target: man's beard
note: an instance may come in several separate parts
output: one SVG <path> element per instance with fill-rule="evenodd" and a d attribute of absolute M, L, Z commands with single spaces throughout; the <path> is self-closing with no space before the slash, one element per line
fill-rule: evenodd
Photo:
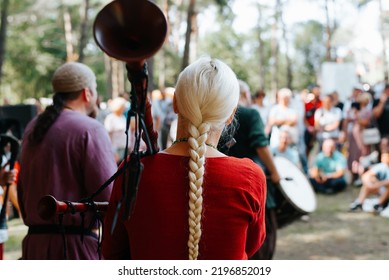
<path fill-rule="evenodd" d="M 97 106 L 93 106 L 91 109 L 91 112 L 87 115 L 90 117 L 96 119 L 98 111 L 98 110 Z"/>

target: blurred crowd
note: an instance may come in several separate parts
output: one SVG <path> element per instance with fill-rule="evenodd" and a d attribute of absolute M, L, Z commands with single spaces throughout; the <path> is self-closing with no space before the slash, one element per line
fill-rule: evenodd
<path fill-rule="evenodd" d="M 307 90 L 300 92 L 293 92 L 289 89 L 285 88 L 279 90 L 276 95 L 275 102 L 268 102 L 265 91 L 259 90 L 253 96 L 253 100 L 249 106 L 257 109 L 265 125 L 271 148 L 274 156 L 284 156 L 301 168 L 302 172 L 308 177 L 315 191 L 319 193 L 332 194 L 345 190 L 347 186 L 361 187 L 360 195 L 349 207 L 350 211 L 368 210 L 378 214 L 382 212 L 388 205 L 389 175 L 389 162 L 387 157 L 389 133 L 389 84 L 385 84 L 381 91 L 375 91 L 369 85 L 359 85 L 355 86 L 347 99 L 342 102 L 337 92 L 323 93 L 320 87 L 316 85 Z M 365 200 L 372 196 L 376 199 L 370 208 L 363 206 Z"/>
<path fill-rule="evenodd" d="M 389 148 L 389 84 L 385 84 L 381 91 L 374 91 L 372 87 L 365 85 L 356 85 L 347 99 L 342 102 L 337 92 L 323 93 L 320 86 L 316 85 L 299 92 L 284 88 L 278 90 L 275 96 L 271 96 L 263 90 L 257 90 L 245 101 L 245 106 L 256 109 L 260 116 L 269 140 L 269 147 L 274 157 L 285 157 L 299 167 L 301 171 L 308 177 L 315 191 L 319 193 L 332 194 L 345 190 L 349 186 L 361 188 L 361 195 L 349 205 L 351 211 L 362 210 L 364 201 L 372 195 L 377 197 L 377 203 L 372 206 L 372 212 L 380 212 L 388 206 L 389 192 L 389 162 L 385 156 Z M 135 137 L 135 121 L 131 116 L 131 105 L 129 93 L 123 92 L 116 97 L 99 103 L 99 110 L 96 117 L 105 127 L 110 137 L 117 164 L 122 161 L 127 146 L 127 154 L 131 153 Z M 173 98 L 175 89 L 170 87 L 147 92 L 152 102 L 152 110 L 154 129 L 159 134 L 158 143 L 161 150 L 166 149 L 174 142 L 177 123 L 176 115 L 173 110 Z M 15 187 L 13 185 L 10 197 L 14 210 L 12 215 L 19 216 Z M 371 174 L 379 182 L 372 186 L 366 178 L 366 174 Z M 377 173 L 373 167 L 378 165 L 382 168 Z M 146 145 L 142 141 L 140 149 L 146 149 Z M 42 111 L 42 104 L 38 103 L 39 107 L 38 114 Z"/>
<path fill-rule="evenodd" d="M 329 93 L 322 92 L 321 87 L 316 84 L 300 92 L 293 91 L 287 88 L 280 89 L 273 98 L 263 90 L 258 90 L 246 98 L 244 106 L 256 109 L 261 117 L 273 156 L 278 157 L 285 157 L 299 167 L 302 172 L 307 176 L 315 191 L 319 193 L 334 194 L 345 190 L 348 185 L 360 188 L 363 194 L 350 205 L 350 211 L 362 210 L 363 201 L 371 195 L 379 197 L 379 201 L 373 205 L 372 212 L 380 212 L 387 206 L 389 197 L 387 193 L 389 188 L 389 164 L 386 159 L 385 155 L 388 151 L 389 131 L 389 84 L 385 84 L 380 91 L 375 90 L 367 84 L 355 86 L 347 99 L 341 101 L 338 92 L 334 91 Z M 166 88 L 150 92 L 154 121 L 154 128 L 159 134 L 159 149 L 164 149 L 170 146 L 175 139 L 176 123 L 176 115 L 173 111 L 173 102 L 174 88 Z M 122 95 L 107 102 L 107 109 L 101 111 L 101 119 L 109 133 L 119 162 L 125 146 L 126 112 L 131 109 L 127 93 Z M 367 183 L 366 174 L 372 173 L 377 165 L 381 165 L 380 174 L 373 174 L 379 183 L 372 187 Z M 130 121 L 129 125 L 130 137 L 129 146 L 131 150 L 131 139 L 134 129 Z"/>

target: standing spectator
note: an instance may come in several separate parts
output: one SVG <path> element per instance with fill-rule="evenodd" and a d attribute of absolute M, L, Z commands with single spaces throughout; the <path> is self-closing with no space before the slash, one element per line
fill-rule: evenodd
<path fill-rule="evenodd" d="M 344 104 L 339 98 L 339 93 L 337 91 L 333 91 L 331 94 L 333 101 L 334 107 L 335 107 L 339 108 L 343 113 Z"/>
<path fill-rule="evenodd" d="M 358 106 L 354 110 L 354 120 L 353 124 L 352 129 L 348 136 L 348 167 L 352 174 L 352 178 L 354 182 L 359 179 L 359 161 L 361 157 L 367 156 L 370 152 L 370 146 L 365 144 L 364 144 L 362 136 L 363 130 L 368 127 L 371 123 L 372 115 L 372 110 L 369 105 L 371 101 L 371 96 L 368 92 L 364 92 L 358 96 L 357 101 Z"/>
<path fill-rule="evenodd" d="M 149 99 L 151 100 L 153 121 L 154 131 L 160 131 L 162 115 L 161 109 L 159 105 L 159 101 L 161 97 L 161 92 L 157 89 L 150 92 L 149 90 L 148 93 Z"/>
<path fill-rule="evenodd" d="M 239 86 L 240 90 L 239 103 L 240 106 L 249 107 L 253 106 L 252 105 L 252 96 L 251 91 L 247 83 L 242 80 L 239 80 Z"/>
<path fill-rule="evenodd" d="M 302 171 L 306 174 L 308 173 L 308 160 L 306 154 L 306 147 L 304 139 L 305 128 L 305 102 L 304 91 L 303 91 L 299 93 L 294 93 L 291 102 L 291 106 L 295 111 L 297 114 L 297 121 L 298 139 L 297 143 L 294 144 L 296 149 L 297 149 L 299 156 L 299 162 L 301 162 Z"/>
<path fill-rule="evenodd" d="M 126 100 L 122 97 L 116 97 L 108 102 L 108 106 L 110 110 L 110 112 L 106 117 L 104 121 L 104 125 L 109 135 L 114 153 L 116 162 L 119 163 L 123 160 L 124 152 L 125 154 L 127 136 L 126 134 L 127 124 L 127 120 L 125 115 L 126 105 Z M 131 125 L 128 132 L 129 138 L 129 147 L 132 147 L 135 127 L 134 129 Z"/>
<path fill-rule="evenodd" d="M 264 90 L 259 90 L 254 94 L 252 107 L 258 111 L 260 115 L 264 125 L 266 126 L 267 123 L 270 110 L 270 108 L 269 106 L 265 104 L 265 100 L 266 94 Z"/>
<path fill-rule="evenodd" d="M 344 103 L 343 108 L 344 118 L 346 118 L 349 112 L 349 110 L 351 110 L 357 101 L 359 95 L 363 93 L 363 88 L 361 85 L 357 85 L 353 87 L 351 94 L 346 100 Z"/>
<path fill-rule="evenodd" d="M 57 200 L 72 201 L 78 201 L 95 193 L 115 172 L 117 168 L 108 134 L 103 125 L 95 119 L 89 117 L 96 109 L 97 93 L 96 77 L 92 70 L 84 64 L 73 62 L 68 62 L 59 67 L 55 72 L 52 79 L 52 86 L 54 91 L 53 104 L 47 107 L 44 112 L 30 122 L 26 128 L 22 144 L 20 166 L 20 172 L 18 182 L 18 197 L 24 223 L 28 226 L 28 232 L 22 243 L 22 259 L 54 260 L 61 259 L 99 259 L 97 230 L 98 224 L 93 213 L 86 213 L 82 215 L 64 215 L 59 226 L 57 217 L 47 220 L 41 218 L 38 212 L 37 205 L 41 198 L 47 195 L 53 195 Z M 95 201 L 108 201 L 111 191 L 111 184 L 94 197 Z"/>
<path fill-rule="evenodd" d="M 98 120 L 101 124 L 105 124 L 104 123 L 106 117 L 110 112 L 110 111 L 107 105 L 107 102 L 102 101 L 101 96 L 99 96 L 97 100 L 97 109 L 96 120 Z"/>
<path fill-rule="evenodd" d="M 342 117 L 342 113 L 340 109 L 336 107 L 334 107 L 334 103 L 332 95 L 328 94 L 323 98 L 322 102 L 322 106 L 315 111 L 314 118 L 314 122 L 316 134 L 317 139 L 320 147 L 321 147 L 324 140 L 329 138 L 333 139 L 337 141 L 339 140 L 340 124 Z"/>
<path fill-rule="evenodd" d="M 351 134 L 353 124 L 355 119 L 355 111 L 357 106 L 357 100 L 359 95 L 362 94 L 363 90 L 361 86 L 357 85 L 353 89 L 349 98 L 344 102 L 343 111 L 342 130 L 340 134 L 339 141 L 341 143 L 345 143 L 348 139 L 350 132 Z"/>
<path fill-rule="evenodd" d="M 346 183 L 345 176 L 347 169 L 347 165 L 345 156 L 343 154 L 336 150 L 336 144 L 334 140 L 330 138 L 324 140 L 322 147 L 322 151 L 318 153 L 315 158 L 313 166 L 310 170 L 310 180 L 316 192 L 328 194 L 336 193 L 342 191 L 346 188 Z"/>
<path fill-rule="evenodd" d="M 315 121 L 314 115 L 316 110 L 322 106 L 322 103 L 320 97 L 320 87 L 316 85 L 312 87 L 311 92 L 307 94 L 305 101 L 305 127 L 304 138 L 306 150 L 306 158 L 308 159 L 311 151 L 313 147 L 316 140 Z"/>
<path fill-rule="evenodd" d="M 271 109 L 269 115 L 268 122 L 266 127 L 266 131 L 270 136 L 270 147 L 272 148 L 278 146 L 279 136 L 279 131 L 281 127 L 286 126 L 289 130 L 292 138 L 293 144 L 296 144 L 298 140 L 297 117 L 297 112 L 290 106 L 290 102 L 292 97 L 292 93 L 290 89 L 285 88 L 278 90 L 277 97 L 277 103 Z"/>
<path fill-rule="evenodd" d="M 169 146 L 168 145 L 170 134 L 170 127 L 173 121 L 176 117 L 176 115 L 173 110 L 173 98 L 175 89 L 170 87 L 169 87 L 167 88 L 166 88 L 161 91 L 162 95 L 162 97 L 159 101 L 159 107 L 161 110 L 161 121 L 160 132 L 159 136 L 160 144 L 161 149 L 165 149 Z"/>
<path fill-rule="evenodd" d="M 381 94 L 380 98 L 375 100 L 374 99 L 373 108 L 373 114 L 377 121 L 378 129 L 380 130 L 381 136 L 382 137 L 389 136 L 389 84 L 386 84 L 384 90 Z"/>

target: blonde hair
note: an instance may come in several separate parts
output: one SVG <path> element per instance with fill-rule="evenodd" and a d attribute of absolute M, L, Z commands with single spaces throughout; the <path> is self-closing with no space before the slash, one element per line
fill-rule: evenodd
<path fill-rule="evenodd" d="M 224 63 L 219 60 L 206 57 L 202 57 L 184 69 L 178 77 L 175 94 L 177 107 L 180 115 L 188 122 L 188 127 L 189 139 L 188 137 L 190 159 L 189 160 L 189 237 L 188 241 L 189 259 L 194 260 L 198 258 L 199 252 L 199 243 L 201 236 L 201 225 L 203 181 L 205 160 L 206 142 L 209 133 L 213 130 L 221 131 L 236 107 L 239 100 L 239 86 L 238 81 L 233 71 Z"/>

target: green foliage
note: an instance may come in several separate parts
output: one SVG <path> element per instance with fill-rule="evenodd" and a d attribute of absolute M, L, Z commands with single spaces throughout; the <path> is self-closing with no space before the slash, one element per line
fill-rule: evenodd
<path fill-rule="evenodd" d="M 242 50 L 245 41 L 243 37 L 235 33 L 231 26 L 225 25 L 217 32 L 208 33 L 202 40 L 199 45 L 199 55 L 208 55 L 212 57 L 218 58 L 222 60 L 228 64 L 235 72 L 239 78 L 246 80 L 249 76 L 249 72 L 246 66 L 247 60 L 242 54 L 241 50 Z"/>
<path fill-rule="evenodd" d="M 170 45 L 166 43 L 161 50 L 157 53 L 155 57 L 154 74 L 154 88 L 158 88 L 158 82 L 160 73 L 163 71 L 163 75 L 165 75 L 165 87 L 174 87 L 179 73 L 181 69 L 181 62 L 182 56 Z M 162 55 L 163 57 L 164 65 L 161 65 L 162 59 Z"/>
<path fill-rule="evenodd" d="M 80 11 L 82 0 L 64 1 L 57 3 L 51 3 L 47 9 L 37 9 L 47 4 L 42 0 L 21 0 L 12 2 L 12 6 L 10 10 L 4 70 L 0 94 L 13 94 L 15 100 L 20 101 L 30 97 L 36 97 L 51 96 L 51 77 L 54 70 L 66 60 L 66 45 L 64 32 L 63 13 L 65 9 L 70 13 L 73 31 L 74 49 L 78 52 L 79 31 L 81 22 Z M 230 65 L 240 79 L 247 81 L 253 92 L 260 87 L 269 91 L 273 77 L 271 75 L 273 61 L 271 51 L 272 26 L 273 17 L 272 8 L 267 6 L 261 7 L 262 14 L 257 29 L 249 30 L 243 34 L 239 34 L 232 28 L 235 15 L 231 9 L 232 0 L 198 0 L 196 6 L 196 12 L 201 13 L 209 7 L 218 7 L 216 18 L 217 31 L 209 31 L 199 38 L 197 48 L 197 56 L 206 54 L 221 59 Z M 298 24 L 288 29 L 289 46 L 293 77 L 293 88 L 300 89 L 316 82 L 316 76 L 325 57 L 325 29 L 318 21 L 310 21 Z M 163 73 L 166 86 L 174 86 L 182 63 L 182 51 L 168 41 L 154 57 L 153 80 L 154 87 L 158 86 L 159 79 Z M 90 21 L 88 27 L 88 42 L 85 49 L 85 62 L 95 71 L 98 81 L 98 90 L 105 100 L 108 96 L 107 76 L 105 69 L 103 52 L 96 46 L 92 32 L 92 25 L 94 17 L 90 16 Z M 172 20 L 180 19 L 183 23 L 177 30 L 182 44 L 184 36 L 186 2 L 177 8 L 176 1 L 168 1 L 172 12 Z M 278 58 L 278 71 L 277 76 L 280 88 L 286 86 L 287 81 L 286 72 L 286 59 L 282 39 L 279 38 L 281 48 Z M 95 0 L 91 2 L 90 15 L 94 15 L 102 8 L 102 0 Z M 260 85 L 260 73 L 264 73 L 264 84 Z M 259 47 L 262 48 L 263 59 L 260 63 Z M 163 1 L 156 1 L 161 7 Z M 261 41 L 257 36 L 261 32 Z"/>
<path fill-rule="evenodd" d="M 294 64 L 296 71 L 296 76 L 299 78 L 294 80 L 296 88 L 305 88 L 311 84 L 317 83 L 316 76 L 320 69 L 321 64 L 325 58 L 325 48 L 324 27 L 320 22 L 312 20 L 307 22 L 298 24 L 293 28 L 295 33 L 294 40 L 295 51 L 294 60 Z"/>
<path fill-rule="evenodd" d="M 39 32 L 42 26 L 35 20 L 29 20 L 19 25 L 13 26 L 9 29 L 8 36 L 8 42 L 6 56 L 6 72 L 5 81 L 12 83 L 12 91 L 19 97 L 19 101 L 29 97 L 39 97 L 46 96 L 50 91 L 50 84 L 46 80 L 50 81 L 49 76 L 55 63 L 56 58 L 61 57 L 60 52 L 48 51 L 51 48 L 49 42 L 58 42 L 52 32 L 57 29 L 48 29 L 49 35 L 45 32 Z"/>
<path fill-rule="evenodd" d="M 66 61 L 66 44 L 64 32 L 63 13 L 65 9 L 70 13 L 72 24 L 74 47 L 75 52 L 78 52 L 78 43 L 80 26 L 81 22 L 80 15 L 80 9 L 82 1 L 63 1 L 62 5 L 51 3 L 44 11 L 39 7 L 47 6 L 41 1 L 23 0 L 21 1 L 12 1 L 13 4 L 10 10 L 5 58 L 4 73 L 2 84 L 2 96 L 11 96 L 14 103 L 18 103 L 30 97 L 48 97 L 52 94 L 51 83 L 51 78 L 53 73 L 58 66 Z M 104 64 L 103 53 L 96 46 L 92 34 L 91 22 L 89 24 L 88 43 L 85 51 L 86 57 L 84 62 L 90 66 L 96 73 L 98 80 L 98 87 L 104 94 L 106 91 L 106 78 L 104 74 Z M 96 14 L 99 7 L 96 1 L 92 1 L 91 14 Z"/>

